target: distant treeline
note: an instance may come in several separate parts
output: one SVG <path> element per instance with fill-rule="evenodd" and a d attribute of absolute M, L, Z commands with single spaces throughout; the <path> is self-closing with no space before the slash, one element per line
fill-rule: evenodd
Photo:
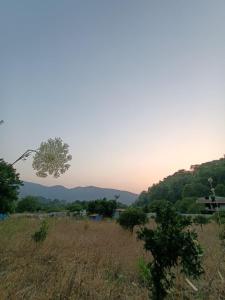
<path fill-rule="evenodd" d="M 197 165 L 192 165 L 189 171 L 185 170 L 180 170 L 173 174 L 165 178 L 160 182 L 149 187 L 148 191 L 143 191 L 140 195 L 138 199 L 135 203 L 135 206 L 143 207 L 147 210 L 149 210 L 149 207 L 154 206 L 155 201 L 164 200 L 174 203 L 177 209 L 183 212 L 188 212 L 192 213 L 199 212 L 202 208 L 201 206 L 196 204 L 196 198 L 201 197 L 210 196 L 211 191 L 210 186 L 208 179 L 210 178 L 214 179 L 212 184 L 215 189 L 216 196 L 225 196 L 225 158 L 220 158 L 222 159 L 212 161 L 205 163 Z"/>
<path fill-rule="evenodd" d="M 103 215 L 105 217 L 111 217 L 115 209 L 120 208 L 126 208 L 126 206 L 115 199 L 109 200 L 105 198 L 91 201 L 81 201 L 77 200 L 73 202 L 69 203 L 65 201 L 56 199 L 52 200 L 53 199 L 47 199 L 43 197 L 28 196 L 21 199 L 17 204 L 15 211 L 20 213 L 25 212 L 57 212 L 61 211 L 78 212 L 85 210 L 90 214 L 94 214 L 94 213 Z"/>

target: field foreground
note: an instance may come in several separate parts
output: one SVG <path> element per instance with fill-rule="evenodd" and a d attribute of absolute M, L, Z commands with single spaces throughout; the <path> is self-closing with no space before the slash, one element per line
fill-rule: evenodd
<path fill-rule="evenodd" d="M 149 294 L 141 279 L 138 268 L 138 261 L 141 257 L 148 261 L 152 258 L 143 250 L 143 244 L 136 239 L 136 235 L 128 232 L 119 227 L 116 223 L 109 221 L 100 222 L 78 221 L 68 218 L 57 219 L 53 218 L 48 220 L 50 225 L 48 237 L 42 244 L 36 245 L 30 236 L 39 228 L 41 221 L 37 219 L 27 218 L 11 218 L 0 223 L 0 300 L 9 299 L 15 300 L 24 299 L 46 300 L 51 299 L 97 299 L 149 299 Z M 199 239 L 204 249 L 204 265 L 205 273 L 198 282 L 191 280 L 198 289 L 195 293 L 190 286 L 186 283 L 183 275 L 178 275 L 174 291 L 171 295 L 170 299 L 225 299 L 225 283 L 224 250 L 220 245 L 218 234 L 218 228 L 216 224 L 205 225 L 202 232 L 198 226 L 196 229 L 199 235 Z M 153 221 L 149 226 L 154 226 Z"/>

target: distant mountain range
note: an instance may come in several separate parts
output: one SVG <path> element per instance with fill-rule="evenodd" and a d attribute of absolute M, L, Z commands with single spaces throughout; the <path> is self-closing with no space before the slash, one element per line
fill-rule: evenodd
<path fill-rule="evenodd" d="M 68 202 L 72 202 L 78 200 L 87 200 L 85 201 L 95 200 L 101 198 L 114 199 L 115 195 L 119 195 L 120 196 L 118 200 L 120 202 L 128 205 L 134 202 L 138 198 L 137 194 L 126 191 L 116 190 L 118 189 L 102 188 L 93 186 L 81 187 L 67 188 L 63 186 L 58 185 L 54 186 L 46 186 L 30 182 L 24 181 L 24 185 L 20 189 L 20 197 L 24 197 L 29 195 L 38 196 L 44 197 L 50 199 L 55 199 L 64 200 Z"/>

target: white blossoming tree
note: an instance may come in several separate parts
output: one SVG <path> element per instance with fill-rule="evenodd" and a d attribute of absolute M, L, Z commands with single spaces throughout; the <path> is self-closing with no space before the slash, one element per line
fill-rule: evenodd
<path fill-rule="evenodd" d="M 47 177 L 48 175 L 52 175 L 56 178 L 67 171 L 71 165 L 67 163 L 73 158 L 69 153 L 69 145 L 63 142 L 61 138 L 57 138 L 53 139 L 49 138 L 47 142 L 42 142 L 38 149 L 36 150 L 29 149 L 18 158 L 12 165 L 16 164 L 20 160 L 25 160 L 33 153 L 35 153 L 33 160 L 32 166 L 35 171 L 36 169 L 36 175 L 40 177 Z"/>

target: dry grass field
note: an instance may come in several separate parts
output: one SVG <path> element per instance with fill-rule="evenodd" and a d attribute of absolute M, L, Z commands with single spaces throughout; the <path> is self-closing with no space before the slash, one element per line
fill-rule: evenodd
<path fill-rule="evenodd" d="M 71 299 L 149 299 L 149 292 L 143 285 L 138 270 L 138 259 L 143 256 L 146 260 L 152 259 L 143 250 L 142 242 L 136 240 L 136 235 L 122 229 L 115 222 L 109 221 L 98 222 L 84 221 L 78 221 L 71 218 L 52 218 L 48 220 L 50 226 L 47 238 L 42 244 L 36 245 L 30 236 L 39 228 L 41 221 L 37 219 L 27 218 L 11 218 L 0 223 L 0 299 L 18 300 L 22 299 L 43 300 L 52 299 L 56 300 Z M 218 227 L 215 223 L 204 226 L 203 232 L 196 226 L 199 235 L 199 239 L 205 251 L 204 260 L 205 273 L 199 281 L 191 281 L 198 287 L 198 292 L 194 292 L 181 275 L 177 276 L 176 285 L 169 299 L 225 299 L 225 283 L 219 274 L 225 278 L 225 272 L 223 251 L 218 236 Z M 154 226 L 153 221 L 149 226 Z"/>

